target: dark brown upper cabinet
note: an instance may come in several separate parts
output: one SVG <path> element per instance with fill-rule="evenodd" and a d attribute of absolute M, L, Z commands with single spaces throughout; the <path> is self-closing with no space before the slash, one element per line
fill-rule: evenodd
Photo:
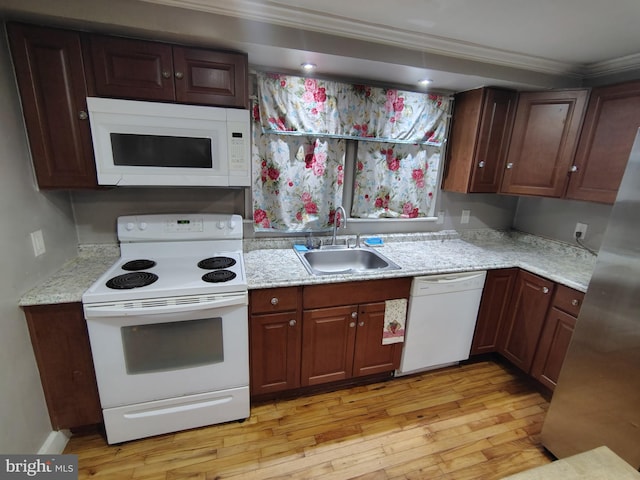
<path fill-rule="evenodd" d="M 573 199 L 613 204 L 614 203 L 633 143 L 640 126 L 640 81 L 626 83 L 596 88 L 592 90 L 575 158 L 573 171 L 569 184 L 566 197 Z"/>
<path fill-rule="evenodd" d="M 8 24 L 7 29 L 34 167 L 39 187 L 44 189 L 63 188 L 97 188 L 97 182 L 86 102 L 88 92 L 83 60 L 81 38 L 80 33 L 20 24 Z"/>
<path fill-rule="evenodd" d="M 464 193 L 495 193 L 499 191 L 508 147 L 508 143 L 517 100 L 517 91 L 493 88 L 482 88 L 455 94 L 454 110 L 448 151 L 448 159 L 443 181 L 443 190 Z"/>
<path fill-rule="evenodd" d="M 520 93 L 500 193 L 522 195 L 530 195 L 560 198 L 564 195 L 577 146 L 589 92 L 585 89 Z"/>
<path fill-rule="evenodd" d="M 150 41 L 104 36 L 92 36 L 90 40 L 96 92 L 98 96 L 162 101 L 244 108 L 248 108 L 248 76 L 247 56 L 243 54 L 184 47 Z"/>

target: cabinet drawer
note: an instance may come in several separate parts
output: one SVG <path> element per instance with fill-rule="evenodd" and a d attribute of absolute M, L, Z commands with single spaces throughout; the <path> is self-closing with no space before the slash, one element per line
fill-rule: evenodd
<path fill-rule="evenodd" d="M 297 309 L 298 305 L 299 294 L 302 287 L 283 287 L 277 288 L 254 290 L 250 291 L 250 309 L 251 313 L 266 313 L 288 311 Z"/>
<path fill-rule="evenodd" d="M 556 291 L 553 303 L 553 306 L 575 317 L 577 317 L 584 299 L 584 293 L 562 285 L 558 285 Z"/>

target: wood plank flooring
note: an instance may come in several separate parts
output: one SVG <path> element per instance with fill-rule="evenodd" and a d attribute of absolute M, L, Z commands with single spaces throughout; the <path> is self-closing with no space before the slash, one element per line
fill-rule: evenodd
<path fill-rule="evenodd" d="M 387 382 L 252 407 L 250 419 L 242 423 L 234 422 L 109 446 L 100 434 L 72 437 L 64 452 L 79 455 L 79 479 L 195 480 L 308 479 L 412 480 L 417 479 L 450 480 L 495 479 L 550 462 L 551 458 L 541 446 L 538 438 L 548 403 L 543 397 L 509 368 L 491 360 L 395 379 Z"/>

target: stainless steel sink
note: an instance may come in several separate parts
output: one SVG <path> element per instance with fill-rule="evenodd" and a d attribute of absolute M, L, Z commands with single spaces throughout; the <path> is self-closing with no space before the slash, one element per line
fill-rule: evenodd
<path fill-rule="evenodd" d="M 361 273 L 372 271 L 391 270 L 400 269 L 399 266 L 373 249 L 366 247 L 343 248 L 330 247 L 307 251 L 297 251 L 295 252 L 308 272 L 314 275 Z"/>

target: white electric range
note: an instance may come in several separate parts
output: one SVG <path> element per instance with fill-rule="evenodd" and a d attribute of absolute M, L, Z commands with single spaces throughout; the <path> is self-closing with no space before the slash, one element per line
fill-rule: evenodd
<path fill-rule="evenodd" d="M 248 292 L 242 253 L 242 217 L 235 215 L 209 214 L 119 216 L 117 224 L 121 258 L 84 293 L 83 300 L 108 442 L 113 443 L 179 430 L 249 417 L 248 326 Z"/>

